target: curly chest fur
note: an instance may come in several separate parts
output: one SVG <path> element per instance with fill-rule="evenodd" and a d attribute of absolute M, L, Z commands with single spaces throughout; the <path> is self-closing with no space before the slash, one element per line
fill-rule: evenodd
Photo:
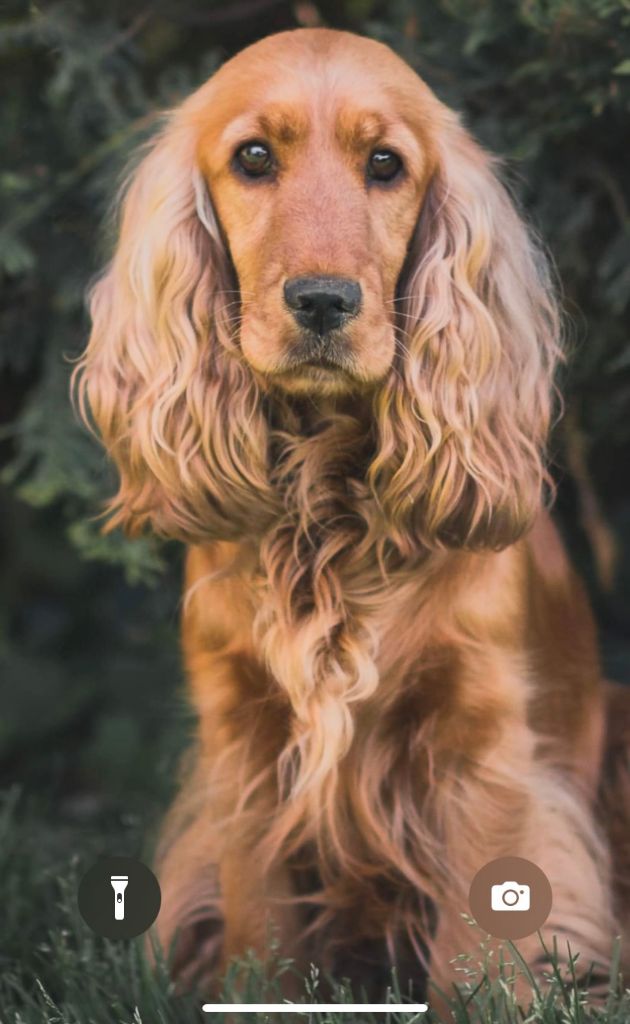
<path fill-rule="evenodd" d="M 393 884 L 418 892 L 432 892 L 442 872 L 436 852 L 445 845 L 439 793 L 455 804 L 460 781 L 515 720 L 524 721 L 525 686 L 518 679 L 514 645 L 490 641 L 480 654 L 479 635 L 486 623 L 487 610 L 476 608 L 467 569 L 456 586 L 452 572 L 442 573 L 441 559 L 391 579 L 337 574 L 338 593 L 331 589 L 291 603 L 291 617 L 269 577 L 260 577 L 258 553 L 228 544 L 190 549 L 188 572 L 190 600 L 184 622 L 184 641 L 194 698 L 200 713 L 201 742 L 207 751 L 222 750 L 216 760 L 209 756 L 209 772 L 228 816 L 243 821 L 251 811 L 256 823 L 255 841 L 262 856 L 305 858 L 304 850 L 313 850 L 319 876 L 328 888 L 355 871 L 362 886 L 370 878 L 379 891 Z M 495 578 L 514 572 L 510 556 L 491 556 Z M 487 556 L 470 556 L 481 588 L 487 573 Z M 278 572 L 291 571 L 291 552 L 285 549 Z M 495 625 L 514 611 L 504 605 Z M 310 580 L 317 579 L 317 567 L 310 563 Z M 506 677 L 517 681 L 505 688 Z"/>

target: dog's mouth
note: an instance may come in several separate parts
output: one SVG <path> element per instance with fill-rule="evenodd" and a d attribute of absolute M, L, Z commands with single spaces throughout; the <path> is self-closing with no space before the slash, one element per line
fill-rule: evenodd
<path fill-rule="evenodd" d="M 356 375 L 358 368 L 349 344 L 342 331 L 335 331 L 323 336 L 310 332 L 303 332 L 298 340 L 286 354 L 279 369 L 282 373 L 307 373 L 320 372 Z"/>
<path fill-rule="evenodd" d="M 354 332 L 342 325 L 323 334 L 305 329 L 285 328 L 276 342 L 276 351 L 265 352 L 264 335 L 258 324 L 249 320 L 240 324 L 239 338 L 241 349 L 246 360 L 269 386 L 292 392 L 338 394 L 370 390 L 382 380 L 384 374 L 380 366 L 375 373 L 370 361 L 371 353 L 362 350 Z"/>
<path fill-rule="evenodd" d="M 348 366 L 344 362 L 325 356 L 318 358 L 313 357 L 292 364 L 291 369 L 300 372 L 304 370 L 322 370 L 330 372 L 347 372 Z"/>
<path fill-rule="evenodd" d="M 286 354 L 271 376 L 282 389 L 290 391 L 335 394 L 340 394 L 354 391 L 366 382 L 361 373 L 355 357 L 347 350 L 336 351 L 304 352 L 294 350 Z"/>
<path fill-rule="evenodd" d="M 295 385 L 301 389 L 311 387 L 317 390 L 318 386 L 323 386 L 326 390 L 343 391 L 351 390 L 357 386 L 361 380 L 358 374 L 356 365 L 351 357 L 339 358 L 327 355 L 304 358 L 293 357 L 283 360 L 282 364 L 274 374 L 280 384 L 287 385 L 291 390 Z"/>

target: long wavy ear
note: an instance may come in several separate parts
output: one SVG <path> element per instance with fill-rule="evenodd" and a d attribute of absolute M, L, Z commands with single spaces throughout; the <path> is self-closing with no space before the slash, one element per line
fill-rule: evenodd
<path fill-rule="evenodd" d="M 525 531 L 539 506 L 546 477 L 544 451 L 552 406 L 554 369 L 561 354 L 558 316 L 546 262 L 516 212 L 506 190 L 495 177 L 491 159 L 477 146 L 451 113 L 445 111 L 434 174 L 428 189 L 400 284 L 402 341 L 396 367 L 376 403 L 380 446 L 368 475 L 393 539 L 405 553 L 421 547 L 503 548 Z"/>
<path fill-rule="evenodd" d="M 255 379 L 240 359 L 228 313 L 238 302 L 230 267 L 204 180 L 196 169 L 194 121 L 180 108 L 136 171 L 122 201 L 119 238 L 113 261 L 91 293 L 92 332 L 87 349 L 75 373 L 79 408 L 86 420 L 93 420 L 120 473 L 120 489 L 110 505 L 111 525 L 122 525 L 133 533 L 148 525 L 163 535 L 190 540 L 234 537 L 263 520 L 269 493 L 266 466 L 267 433 Z"/>

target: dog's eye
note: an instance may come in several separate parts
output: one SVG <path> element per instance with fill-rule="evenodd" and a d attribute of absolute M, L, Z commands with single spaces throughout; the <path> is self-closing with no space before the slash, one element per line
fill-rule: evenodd
<path fill-rule="evenodd" d="M 235 155 L 235 160 L 240 170 L 250 177 L 261 177 L 270 174 L 273 168 L 273 160 L 270 148 L 262 142 L 252 141 L 244 144 L 238 149 Z"/>
<path fill-rule="evenodd" d="M 368 161 L 367 172 L 369 178 L 376 181 L 388 182 L 397 176 L 402 169 L 402 162 L 399 156 L 392 151 L 385 149 L 380 150 L 375 150 L 370 156 Z"/>

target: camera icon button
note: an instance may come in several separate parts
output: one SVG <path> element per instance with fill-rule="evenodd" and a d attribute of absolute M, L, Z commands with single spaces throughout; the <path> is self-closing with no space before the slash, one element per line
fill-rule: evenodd
<path fill-rule="evenodd" d="M 507 882 L 491 886 L 491 910 L 497 912 L 520 912 L 529 911 L 531 899 L 531 890 L 529 885 L 522 884 L 515 882 Z"/>
<path fill-rule="evenodd" d="M 477 923 L 491 935 L 498 938 L 519 939 L 534 933 L 541 928 L 549 915 L 552 904 L 552 888 L 544 872 L 534 863 L 521 857 L 502 857 L 494 860 L 483 866 L 472 881 L 469 896 L 470 909 Z"/>

